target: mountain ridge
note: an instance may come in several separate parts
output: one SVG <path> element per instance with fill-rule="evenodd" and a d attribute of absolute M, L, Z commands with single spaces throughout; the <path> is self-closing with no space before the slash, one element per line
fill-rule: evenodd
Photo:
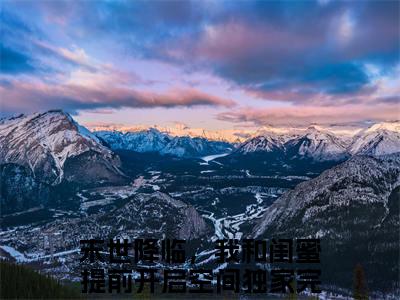
<path fill-rule="evenodd" d="M 198 157 L 226 152 L 232 150 L 232 145 L 228 143 L 219 141 L 211 141 L 205 138 L 184 136 L 171 136 L 162 132 L 155 128 L 151 128 L 143 131 L 131 132 L 124 133 L 119 131 L 98 131 L 94 133 L 97 137 L 106 142 L 112 150 L 130 150 L 142 153 L 145 152 L 158 152 L 163 155 L 170 155 L 187 158 L 192 157 Z"/>
<path fill-rule="evenodd" d="M 292 157 L 300 157 L 310 158 L 321 161 L 326 160 L 342 160 L 352 156 L 361 154 L 380 155 L 390 154 L 400 152 L 400 122 L 383 122 L 374 125 L 356 134 L 350 141 L 339 137 L 332 133 L 314 126 L 309 127 L 306 131 L 301 134 L 295 134 L 291 135 L 274 133 L 261 135 L 250 139 L 241 144 L 234 152 L 236 154 L 249 154 L 254 153 L 280 151 Z"/>
<path fill-rule="evenodd" d="M 49 184 L 54 185 L 58 184 L 68 177 L 66 173 L 66 166 L 70 166 L 71 161 L 80 157 L 86 156 L 86 160 L 90 160 L 92 165 L 96 165 L 104 173 L 99 177 L 93 173 L 94 178 L 107 177 L 111 180 L 121 180 L 124 176 L 120 169 L 120 162 L 118 157 L 109 149 L 101 144 L 98 139 L 88 130 L 79 124 L 68 114 L 59 110 L 53 110 L 43 113 L 37 113 L 30 115 L 21 115 L 15 118 L 0 121 L 0 164 L 11 163 L 23 166 L 29 169 L 35 177 Z M 85 173 L 85 169 L 81 170 Z"/>
<path fill-rule="evenodd" d="M 369 279 L 368 286 L 374 291 L 385 291 L 391 293 L 399 289 L 398 281 L 393 281 L 399 275 L 398 258 L 400 221 L 399 217 L 400 175 L 400 153 L 376 157 L 357 155 L 343 163 L 325 171 L 317 177 L 308 181 L 298 184 L 294 189 L 285 193 L 270 206 L 266 210 L 251 231 L 249 237 L 258 239 L 269 238 L 291 237 L 300 238 L 321 238 L 321 266 L 324 271 L 322 280 L 331 284 L 349 288 L 351 284 L 351 275 L 358 262 L 363 266 Z"/>

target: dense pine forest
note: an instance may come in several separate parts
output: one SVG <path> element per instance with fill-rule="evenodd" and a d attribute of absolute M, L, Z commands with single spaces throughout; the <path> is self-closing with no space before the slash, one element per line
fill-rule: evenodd
<path fill-rule="evenodd" d="M 48 276 L 40 274 L 28 267 L 6 262 L 0 262 L 0 299 L 33 299 L 31 298 L 39 299 L 74 299 L 81 298 L 81 296 L 79 288 L 74 288 L 63 285 L 56 280 Z"/>

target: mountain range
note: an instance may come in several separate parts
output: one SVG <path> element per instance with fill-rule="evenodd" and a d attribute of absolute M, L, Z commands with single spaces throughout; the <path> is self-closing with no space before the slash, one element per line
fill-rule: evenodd
<path fill-rule="evenodd" d="M 102 131 L 94 132 L 95 135 L 113 150 L 130 150 L 138 152 L 157 152 L 163 155 L 170 155 L 180 157 L 198 157 L 232 151 L 232 155 L 246 155 L 254 153 L 272 153 L 290 158 L 310 158 L 317 161 L 341 161 L 351 156 L 361 154 L 380 155 L 394 153 L 400 150 L 400 122 L 384 122 L 379 123 L 359 132 L 351 139 L 330 132 L 316 126 L 312 126 L 301 132 L 287 133 L 265 132 L 261 135 L 249 139 L 242 143 L 236 143 L 230 144 L 226 142 L 216 141 L 198 137 L 180 136 L 173 136 L 153 128 L 141 131 L 130 132 L 108 131 Z"/>
<path fill-rule="evenodd" d="M 167 133 L 163 133 L 153 127 L 147 130 L 134 132 L 104 131 L 99 131 L 94 133 L 95 135 L 113 150 L 129 150 L 142 153 L 145 152 L 156 152 L 162 155 L 170 155 L 178 157 L 183 157 L 187 158 L 192 157 L 198 157 L 226 152 L 230 152 L 234 146 L 226 142 L 208 140 L 208 139 L 199 137 L 177 136 L 171 136 Z"/>
<path fill-rule="evenodd" d="M 381 155 L 395 153 L 400 151 L 400 122 L 382 122 L 374 125 L 357 133 L 352 139 L 344 138 L 314 126 L 311 126 L 301 134 L 268 134 L 252 138 L 241 144 L 235 151 L 235 153 L 243 154 L 277 152 L 285 153 L 291 157 L 303 158 L 310 158 L 321 161 L 326 160 L 342 160 L 351 156 L 363 154 L 370 155 Z"/>
<path fill-rule="evenodd" d="M 3 187 L 3 198 L 8 202 L 17 203 L 16 207 L 29 207 L 33 205 L 32 199 L 42 198 L 46 199 L 49 192 L 49 186 L 56 186 L 63 182 L 67 182 L 82 186 L 88 186 L 124 184 L 129 180 L 122 171 L 121 161 L 115 151 L 127 150 L 139 153 L 156 153 L 185 159 L 225 153 L 231 154 L 215 160 L 237 168 L 260 168 L 263 173 L 266 165 L 274 166 L 287 165 L 295 174 L 296 167 L 300 173 L 308 169 L 301 160 L 320 162 L 333 162 L 319 166 L 321 171 L 351 156 L 362 154 L 371 155 L 382 155 L 397 152 L 400 148 L 400 127 L 399 122 L 378 123 L 360 132 L 350 141 L 314 126 L 310 127 L 301 134 L 268 133 L 252 138 L 241 144 L 230 144 L 226 142 L 208 140 L 200 137 L 172 136 L 155 129 L 134 132 L 102 131 L 93 133 L 77 123 L 69 114 L 58 110 L 54 110 L 30 115 L 22 115 L 0 121 L 0 161 Z"/>
<path fill-rule="evenodd" d="M 48 247 L 43 250 L 43 245 L 51 237 L 59 257 L 76 253 L 80 235 L 111 237 L 120 234 L 136 236 L 148 234 L 160 237 L 167 231 L 168 236 L 196 240 L 200 264 L 211 263 L 210 241 L 220 238 L 320 237 L 322 242 L 323 281 L 339 287 L 348 288 L 351 283 L 353 269 L 358 262 L 366 270 L 368 285 L 371 289 L 391 293 L 400 288 L 394 279 L 399 272 L 397 264 L 399 244 L 400 122 L 382 122 L 360 131 L 349 139 L 314 125 L 302 131 L 262 131 L 242 143 L 209 140 L 203 137 L 175 136 L 153 128 L 133 132 L 103 131 L 91 132 L 79 124 L 67 113 L 57 110 L 0 120 L 0 201 L 2 216 L 2 228 L 8 228 L 9 224 L 29 224 L 2 232 L 0 239 L 2 249 L 17 249 L 28 253 L 24 261 L 35 260 L 38 256 L 44 261 L 50 256 Z M 72 278 L 78 269 L 75 256 L 58 261 L 64 267 L 53 271 L 47 263 L 48 272 Z"/>
<path fill-rule="evenodd" d="M 64 178 L 71 180 L 76 180 L 68 175 L 68 167 L 80 158 L 89 157 L 93 165 L 102 169 L 99 173 L 108 180 L 115 181 L 122 175 L 119 169 L 120 163 L 118 156 L 114 154 L 112 150 L 129 150 L 137 152 L 155 152 L 165 155 L 188 158 L 231 152 L 236 155 L 247 155 L 253 153 L 279 153 L 299 158 L 311 158 L 317 160 L 340 160 L 355 155 L 361 154 L 380 155 L 394 153 L 400 150 L 400 122 L 387 122 L 379 123 L 359 132 L 350 140 L 315 126 L 311 126 L 302 132 L 287 133 L 265 132 L 261 135 L 249 139 L 242 143 L 232 143 L 210 140 L 201 137 L 173 136 L 153 128 L 136 132 L 98 131 L 92 133 L 84 127 L 75 122 L 69 114 L 61 111 L 54 110 L 26 116 L 22 115 L 0 121 L 0 162 L 15 163 L 29 168 L 32 172 L 45 179 L 46 183 L 55 184 L 61 182 Z M 86 168 L 82 168 L 83 175 L 90 171 Z"/>

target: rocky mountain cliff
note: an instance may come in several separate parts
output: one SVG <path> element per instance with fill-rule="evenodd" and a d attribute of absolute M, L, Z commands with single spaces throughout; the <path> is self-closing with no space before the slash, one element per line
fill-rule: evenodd
<path fill-rule="evenodd" d="M 100 143 L 99 139 L 92 134 L 85 128 L 76 123 L 68 114 L 61 111 L 50 111 L 43 113 L 38 113 L 31 115 L 24 115 L 0 121 L 0 171 L 1 179 L 0 199 L 1 209 L 3 214 L 26 210 L 58 201 L 65 201 L 66 195 L 61 198 L 55 190 L 59 185 L 71 184 L 75 186 L 92 186 L 125 183 L 127 179 L 120 169 L 120 160 L 118 156 Z M 72 191 L 72 185 L 65 188 Z"/>
<path fill-rule="evenodd" d="M 367 276 L 374 279 L 369 282 L 369 286 L 375 289 L 389 291 L 398 288 L 398 266 L 399 233 L 400 229 L 399 218 L 400 154 L 393 154 L 377 158 L 366 156 L 357 156 L 335 167 L 324 172 L 316 178 L 298 185 L 295 189 L 288 192 L 281 197 L 269 207 L 253 230 L 252 236 L 256 238 L 267 238 L 281 236 L 301 238 L 302 237 L 316 237 L 321 238 L 323 245 L 323 268 L 327 282 L 333 282 L 344 287 L 351 287 L 351 276 L 353 269 L 357 263 L 361 263 L 365 269 Z"/>
<path fill-rule="evenodd" d="M 13 118 L 0 121 L 0 164 L 14 164 L 25 167 L 33 176 L 41 181 L 51 185 L 56 185 L 64 180 L 85 183 L 93 183 L 97 181 L 120 182 L 125 178 L 119 169 L 120 165 L 119 158 L 110 150 L 101 144 L 98 139 L 85 128 L 76 123 L 68 114 L 61 111 L 49 111 L 44 113 L 38 113 L 31 115 L 23 115 Z"/>

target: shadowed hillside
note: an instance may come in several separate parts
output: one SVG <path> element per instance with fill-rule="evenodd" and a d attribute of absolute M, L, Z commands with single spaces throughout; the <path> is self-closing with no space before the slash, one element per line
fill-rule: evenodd
<path fill-rule="evenodd" d="M 29 299 L 35 298 L 36 299 L 74 299 L 81 298 L 81 296 L 79 288 L 66 287 L 56 280 L 48 276 L 40 274 L 33 270 L 27 267 L 5 262 L 0 262 L 0 299 L 14 299 L 18 298 Z"/>

